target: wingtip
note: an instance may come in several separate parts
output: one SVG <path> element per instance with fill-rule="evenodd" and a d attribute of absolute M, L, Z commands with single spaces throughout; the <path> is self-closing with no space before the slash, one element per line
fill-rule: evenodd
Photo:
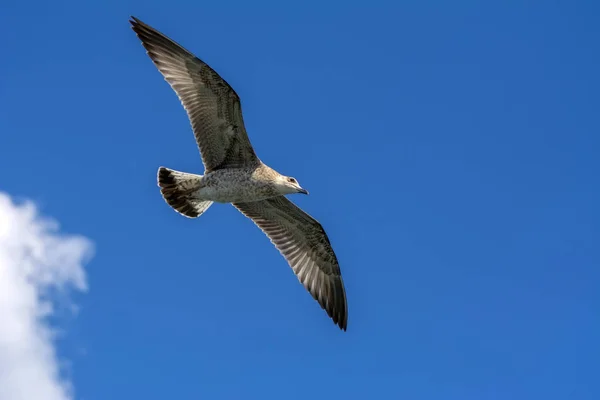
<path fill-rule="evenodd" d="M 130 16 L 129 19 L 129 23 L 131 24 L 132 28 L 135 28 L 139 26 L 143 26 L 146 24 L 141 21 L 141 20 L 134 16 Z"/>
<path fill-rule="evenodd" d="M 337 313 L 334 309 L 329 315 L 336 326 L 337 325 L 342 331 L 346 332 L 347 328 L 347 324 L 348 316 L 347 311 L 346 304 L 344 301 L 344 306 L 345 306 L 342 310 L 338 310 Z"/>
<path fill-rule="evenodd" d="M 345 332 L 347 331 L 347 319 L 345 315 L 343 318 L 342 318 L 336 323 L 341 330 Z"/>

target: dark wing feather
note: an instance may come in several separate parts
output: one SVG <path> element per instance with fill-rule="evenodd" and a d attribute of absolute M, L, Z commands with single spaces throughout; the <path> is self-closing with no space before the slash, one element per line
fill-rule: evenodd
<path fill-rule="evenodd" d="M 202 158 L 207 172 L 218 169 L 239 167 L 256 165 L 259 161 L 251 145 L 245 129 L 239 97 L 229 84 L 216 73 L 212 68 L 178 44 L 153 28 L 132 16 L 132 28 L 140 39 L 148 54 L 161 73 L 177 94 L 188 114 Z"/>
<path fill-rule="evenodd" d="M 347 304 L 345 292 L 338 261 L 327 236 L 320 223 L 283 196 L 262 200 L 262 201 L 232 204 L 246 216 L 250 218 L 269 238 L 288 262 L 300 281 L 332 319 L 341 329 L 346 330 L 347 324 Z"/>

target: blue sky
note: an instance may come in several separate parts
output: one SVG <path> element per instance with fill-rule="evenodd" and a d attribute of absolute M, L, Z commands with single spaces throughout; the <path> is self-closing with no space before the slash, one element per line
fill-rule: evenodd
<path fill-rule="evenodd" d="M 84 265 L 88 292 L 73 291 L 71 301 L 80 309 L 76 316 L 58 309 L 50 322 L 61 332 L 55 351 L 78 400 L 238 398 L 285 399 L 323 398 L 486 399 L 600 399 L 597 381 L 600 291 L 600 185 L 599 4 L 590 1 L 475 2 L 416 1 L 392 3 L 305 2 L 301 4 L 148 0 L 96 2 L 11 2 L 3 7 L 0 22 L 4 56 L 0 68 L 0 190 L 16 200 L 25 198 L 60 223 L 61 232 L 82 235 L 94 243 L 95 256 Z M 196 221 L 179 216 L 164 203 L 155 182 L 158 165 L 196 173 L 203 171 L 188 120 L 177 98 L 151 62 L 127 21 L 133 14 L 185 46 L 216 69 L 241 95 L 246 126 L 260 159 L 282 173 L 296 177 L 311 195 L 289 197 L 324 224 L 340 261 L 349 303 L 348 332 L 341 332 L 300 285 L 283 258 L 255 226 L 229 205 L 216 205 Z"/>

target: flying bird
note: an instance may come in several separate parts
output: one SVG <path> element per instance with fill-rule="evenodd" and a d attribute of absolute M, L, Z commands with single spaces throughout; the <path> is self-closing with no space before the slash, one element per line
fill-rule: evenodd
<path fill-rule="evenodd" d="M 181 172 L 164 167 L 158 169 L 158 185 L 165 202 L 185 217 L 196 218 L 202 215 L 214 202 L 231 204 L 252 221 L 266 234 L 274 245 L 285 258 L 299 280 L 339 328 L 345 331 L 347 327 L 347 299 L 338 261 L 326 233 L 320 223 L 289 200 L 286 195 L 298 193 L 308 194 L 295 178 L 283 175 L 261 162 L 250 143 L 243 120 L 240 98 L 231 86 L 207 64 L 175 42 L 135 17 L 131 17 L 132 28 L 144 46 L 150 58 L 178 96 L 189 118 L 205 169 L 204 175 Z"/>

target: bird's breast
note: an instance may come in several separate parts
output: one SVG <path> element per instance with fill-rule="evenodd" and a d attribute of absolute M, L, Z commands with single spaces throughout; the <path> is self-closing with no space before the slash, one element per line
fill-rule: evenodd
<path fill-rule="evenodd" d="M 278 195 L 272 185 L 267 181 L 257 179 L 252 170 L 238 169 L 213 171 L 207 174 L 203 178 L 203 183 L 197 194 L 202 199 L 223 203 L 242 202 L 257 201 Z"/>

